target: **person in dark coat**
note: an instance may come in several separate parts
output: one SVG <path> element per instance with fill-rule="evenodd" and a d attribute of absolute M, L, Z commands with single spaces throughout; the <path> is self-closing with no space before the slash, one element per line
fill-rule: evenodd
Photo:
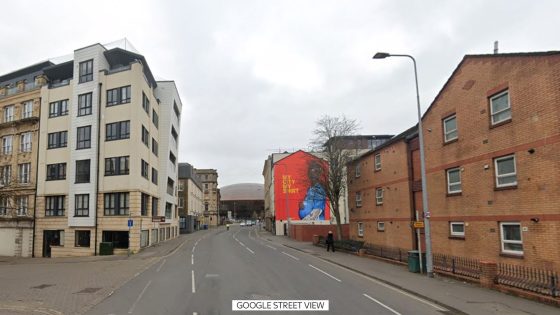
<path fill-rule="evenodd" d="M 335 252 L 334 243 L 334 239 L 333 232 L 331 231 L 329 231 L 326 238 L 327 252 L 329 251 L 329 248 L 332 249 L 332 252 Z"/>

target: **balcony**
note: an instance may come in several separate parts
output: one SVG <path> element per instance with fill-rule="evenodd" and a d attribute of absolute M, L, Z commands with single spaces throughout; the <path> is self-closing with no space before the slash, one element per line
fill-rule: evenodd
<path fill-rule="evenodd" d="M 16 84 L 16 86 L 8 87 L 0 87 L 0 100 L 6 98 L 19 94 L 27 92 L 34 90 L 40 89 L 41 85 L 34 82 L 24 83 L 26 82 L 21 81 Z"/>
<path fill-rule="evenodd" d="M 32 112 L 32 116 L 19 119 L 17 119 L 11 118 L 11 120 L 5 121 L 0 122 L 0 128 L 11 127 L 27 123 L 36 123 L 40 120 L 39 116 Z"/>

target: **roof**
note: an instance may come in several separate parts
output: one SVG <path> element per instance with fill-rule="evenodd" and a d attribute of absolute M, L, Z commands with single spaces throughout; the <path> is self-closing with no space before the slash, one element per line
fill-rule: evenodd
<path fill-rule="evenodd" d="M 191 164 L 187 163 L 179 163 L 178 172 L 178 179 L 189 179 L 193 181 L 201 190 L 202 188 L 201 181 L 200 179 L 195 172 L 194 168 Z"/>
<path fill-rule="evenodd" d="M 144 56 L 121 48 L 117 47 L 104 52 L 105 57 L 111 65 L 116 65 L 120 64 L 125 65 L 137 60 L 140 61 L 144 68 L 144 73 L 146 76 L 152 87 L 157 87 L 157 83 L 152 73 Z"/>
<path fill-rule="evenodd" d="M 236 200 L 264 200 L 264 185 L 257 183 L 241 183 L 225 186 L 220 188 L 221 197 L 221 201 Z"/>
<path fill-rule="evenodd" d="M 408 141 L 413 138 L 418 134 L 418 125 L 416 125 L 399 134 L 393 137 L 389 140 L 378 146 L 374 149 L 368 151 L 349 162 L 351 163 L 354 161 L 358 160 L 375 153 L 393 144 L 402 140 L 407 141 Z"/>
<path fill-rule="evenodd" d="M 45 68 L 49 66 L 53 65 L 53 63 L 49 61 L 43 61 L 17 70 L 7 74 L 0 76 L 0 82 L 3 82 L 12 80 L 19 77 L 25 76 L 25 75 L 40 71 Z"/>

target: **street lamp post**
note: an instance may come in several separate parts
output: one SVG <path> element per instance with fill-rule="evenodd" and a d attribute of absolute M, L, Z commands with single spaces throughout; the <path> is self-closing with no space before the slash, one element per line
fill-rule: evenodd
<path fill-rule="evenodd" d="M 373 59 L 383 59 L 389 57 L 406 57 L 411 59 L 413 63 L 414 69 L 416 92 L 417 101 L 418 127 L 420 153 L 421 171 L 422 195 L 425 231 L 426 251 L 426 268 L 428 277 L 433 277 L 433 267 L 431 243 L 430 222 L 430 214 L 428 206 L 428 198 L 426 178 L 425 155 L 422 122 L 419 92 L 417 70 L 416 61 L 411 55 L 401 54 L 391 54 L 382 52 L 378 52 L 373 57 Z M 420 256 L 420 262 L 422 257 Z"/>

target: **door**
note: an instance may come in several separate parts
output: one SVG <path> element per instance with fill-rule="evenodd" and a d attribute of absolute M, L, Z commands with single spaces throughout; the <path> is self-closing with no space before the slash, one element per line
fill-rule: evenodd
<path fill-rule="evenodd" d="M 60 244 L 60 231 L 56 230 L 44 230 L 43 237 L 43 257 L 51 257 L 51 246 L 59 246 Z"/>

